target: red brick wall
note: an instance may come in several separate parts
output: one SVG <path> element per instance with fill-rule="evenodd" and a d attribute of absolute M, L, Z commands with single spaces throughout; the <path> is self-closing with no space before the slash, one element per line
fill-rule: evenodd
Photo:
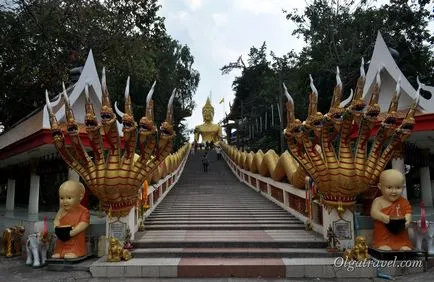
<path fill-rule="evenodd" d="M 282 203 L 284 202 L 283 191 L 280 189 L 273 186 L 270 186 L 271 190 L 271 196 L 277 200 Z"/>

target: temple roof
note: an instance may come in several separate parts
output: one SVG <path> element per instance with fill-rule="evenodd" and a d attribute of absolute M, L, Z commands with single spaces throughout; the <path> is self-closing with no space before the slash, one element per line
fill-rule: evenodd
<path fill-rule="evenodd" d="M 382 70 L 380 74 L 381 82 L 381 90 L 379 100 L 379 104 L 382 111 L 387 111 L 398 80 L 401 76 L 401 95 L 399 101 L 398 110 L 404 109 L 408 109 L 410 105 L 416 97 L 416 91 L 398 67 L 389 50 L 380 32 L 378 32 L 374 49 L 370 62 L 368 71 L 366 75 L 366 80 L 363 92 L 363 97 L 366 102 L 369 103 L 373 87 L 376 81 L 376 75 L 379 68 L 382 67 Z M 422 113 L 434 113 L 434 87 L 425 85 L 421 85 L 422 89 L 431 93 L 431 98 L 427 99 L 422 96 L 421 95 L 418 110 Z"/>
<path fill-rule="evenodd" d="M 19 162 L 21 160 L 35 157 L 39 157 L 57 152 L 52 142 L 50 131 L 50 126 L 48 113 L 45 106 L 33 112 L 7 131 L 0 135 L 0 167 Z M 87 82 L 89 85 L 89 95 L 94 107 L 98 121 L 100 122 L 100 112 L 102 101 L 102 95 L 101 86 L 94 60 L 92 50 L 90 50 L 80 77 L 74 86 L 68 89 L 67 92 L 74 115 L 79 125 L 80 132 L 84 133 L 85 99 L 84 87 Z M 51 103 L 52 107 L 57 119 L 61 124 L 65 122 L 65 109 L 63 100 L 59 93 Z M 122 127 L 118 121 L 118 130 Z M 118 131 L 122 136 L 122 130 Z M 18 156 L 21 155 L 26 154 L 26 156 Z"/>

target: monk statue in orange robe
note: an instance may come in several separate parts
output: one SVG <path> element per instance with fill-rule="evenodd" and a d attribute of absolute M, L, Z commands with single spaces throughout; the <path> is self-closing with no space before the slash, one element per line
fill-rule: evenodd
<path fill-rule="evenodd" d="M 89 224 L 90 218 L 88 209 L 82 206 L 80 203 L 84 196 L 85 192 L 85 188 L 82 183 L 76 181 L 68 180 L 61 185 L 59 189 L 59 194 L 60 208 L 54 220 L 55 233 L 57 237 L 55 249 L 52 258 L 61 259 L 71 259 L 81 257 L 87 255 L 87 248 L 85 231 Z"/>
<path fill-rule="evenodd" d="M 402 251 L 411 250 L 413 247 L 409 238 L 407 227 L 411 224 L 412 216 L 412 209 L 410 204 L 405 198 L 401 196 L 405 181 L 404 175 L 399 170 L 392 169 L 381 172 L 378 186 L 382 193 L 382 196 L 378 197 L 373 201 L 371 209 L 371 216 L 374 220 L 374 229 L 372 247 L 376 249 L 388 251 Z"/>

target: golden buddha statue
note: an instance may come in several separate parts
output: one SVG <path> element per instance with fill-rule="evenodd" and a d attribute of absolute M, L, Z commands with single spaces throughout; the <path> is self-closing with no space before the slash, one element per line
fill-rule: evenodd
<path fill-rule="evenodd" d="M 217 124 L 212 123 L 214 114 L 214 108 L 211 104 L 210 98 L 207 98 L 206 103 L 202 109 L 202 112 L 204 123 L 195 127 L 194 134 L 194 140 L 197 144 L 201 135 L 202 139 L 202 143 L 210 143 L 217 144 L 222 137 L 222 131 L 221 127 Z"/>

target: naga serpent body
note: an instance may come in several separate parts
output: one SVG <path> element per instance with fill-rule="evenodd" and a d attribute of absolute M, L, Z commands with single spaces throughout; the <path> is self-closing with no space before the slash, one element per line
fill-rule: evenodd
<path fill-rule="evenodd" d="M 376 124 L 380 109 L 378 102 L 380 91 L 380 69 L 378 72 L 372 95 L 366 110 L 366 105 L 362 96 L 365 82 L 365 75 L 362 60 L 361 74 L 357 82 L 355 94 L 349 106 L 343 107 L 339 106 L 342 90 L 342 84 L 339 77 L 339 68 L 337 72 L 337 84 L 335 88 L 329 113 L 320 116 L 316 111 L 316 99 L 309 98 L 309 111 L 307 120 L 302 122 L 294 117 L 294 101 L 283 84 L 287 101 L 287 126 L 284 132 L 290 153 L 316 184 L 324 204 L 329 208 L 336 208 L 340 214 L 347 208 L 352 208 L 358 195 L 377 183 L 379 175 L 383 171 L 395 152 L 410 135 L 415 123 L 414 117 L 419 99 L 420 86 L 416 93 L 417 97 L 400 126 L 396 129 L 396 113 L 400 90 L 400 82 L 399 80 L 386 117 L 382 122 L 369 153 L 368 149 L 368 141 L 371 136 L 371 131 Z M 357 128 L 357 141 L 353 143 L 351 138 L 354 128 Z M 311 87 L 315 94 L 316 90 L 311 78 Z M 314 131 L 314 138 L 308 133 Z"/>
<path fill-rule="evenodd" d="M 171 152 L 172 148 L 172 141 L 175 136 L 172 125 L 173 119 L 173 101 L 176 90 L 173 91 L 169 100 L 167 115 L 159 130 L 160 134 L 158 144 L 156 140 L 158 132 L 153 120 L 153 103 L 152 98 L 155 82 L 148 94 L 145 116 L 141 118 L 139 125 L 134 121 L 129 90 L 129 77 L 125 91 L 125 112 L 122 117 L 124 144 L 124 149 L 121 153 L 121 140 L 117 127 L 115 114 L 112 108 L 106 84 L 105 69 L 103 69 L 102 78 L 102 94 L 101 125 L 97 121 L 93 105 L 89 97 L 88 84 L 85 88 L 86 95 L 85 118 L 86 133 L 89 139 L 93 154 L 93 160 L 89 155 L 82 143 L 79 136 L 78 125 L 75 119 L 66 91 L 62 92 L 66 114 L 66 132 L 72 144 L 67 146 L 65 140 L 65 135 L 53 112 L 47 93 L 46 94 L 47 109 L 49 114 L 53 142 L 64 161 L 81 176 L 87 186 L 100 201 L 102 209 L 107 213 L 114 217 L 126 216 L 137 203 L 140 188 L 143 182 L 150 178 L 152 174 Z M 104 152 L 102 129 L 109 147 L 105 158 Z M 135 152 L 137 139 L 139 139 L 140 157 Z"/>

